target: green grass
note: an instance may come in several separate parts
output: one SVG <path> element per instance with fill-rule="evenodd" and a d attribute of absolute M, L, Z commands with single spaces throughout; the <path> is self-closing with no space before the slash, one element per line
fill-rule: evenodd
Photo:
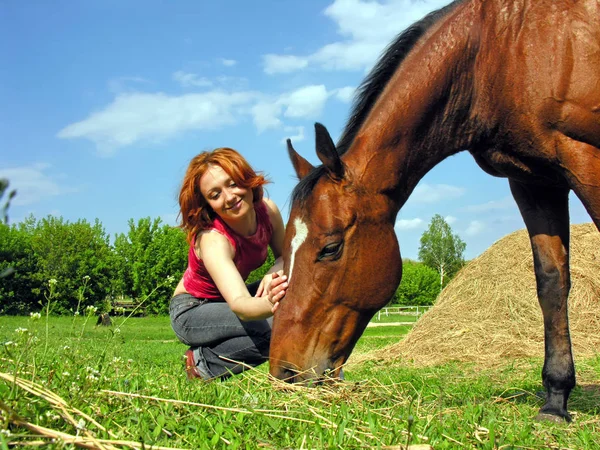
<path fill-rule="evenodd" d="M 131 448 L 117 443 L 117 439 L 164 447 L 204 449 L 220 448 L 269 449 L 294 448 L 378 448 L 409 443 L 431 444 L 435 449 L 474 448 L 547 448 L 600 449 L 600 357 L 577 361 L 578 386 L 572 394 L 569 406 L 575 420 L 570 424 L 537 423 L 533 419 L 542 403 L 536 393 L 541 389 L 540 360 L 507 362 L 501 369 L 486 370 L 459 363 L 430 368 L 415 368 L 401 362 L 369 361 L 346 367 L 346 382 L 314 387 L 287 386 L 269 380 L 266 365 L 223 382 L 187 382 L 180 359 L 186 347 L 175 339 L 167 318 L 133 318 L 109 328 L 95 326 L 95 318 L 56 318 L 33 320 L 21 317 L 0 317 L 0 343 L 12 343 L 0 346 L 0 373 L 26 380 L 19 384 L 0 378 L 0 450 L 19 443 L 45 442 L 45 448 L 72 448 L 60 440 L 53 442 L 26 428 L 25 424 L 43 426 L 50 430 L 108 440 L 114 448 Z M 357 344 L 355 354 L 362 354 L 398 341 L 411 327 L 384 326 L 368 328 Z M 35 393 L 25 391 L 26 381 L 34 382 Z M 57 403 L 50 393 L 61 396 L 65 404 Z"/>

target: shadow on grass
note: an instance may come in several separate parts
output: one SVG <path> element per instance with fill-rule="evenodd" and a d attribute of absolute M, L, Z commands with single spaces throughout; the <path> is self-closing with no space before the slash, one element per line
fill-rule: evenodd
<path fill-rule="evenodd" d="M 569 411 L 590 415 L 596 415 L 600 414 L 600 384 L 578 383 L 571 393 L 569 400 Z M 533 407 L 541 407 L 544 403 L 546 394 L 544 388 L 539 384 L 531 384 L 529 383 L 520 388 L 513 389 L 496 393 L 497 398 L 517 404 L 524 404 Z"/>

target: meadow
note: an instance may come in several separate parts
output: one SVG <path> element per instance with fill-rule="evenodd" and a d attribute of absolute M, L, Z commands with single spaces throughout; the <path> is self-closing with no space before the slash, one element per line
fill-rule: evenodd
<path fill-rule="evenodd" d="M 0 448 L 28 447 L 59 448 L 168 448 L 209 449 L 218 448 L 265 449 L 377 448 L 400 449 L 409 444 L 426 444 L 436 449 L 472 448 L 491 449 L 521 448 L 600 449 L 600 357 L 577 361 L 578 385 L 572 394 L 569 408 L 575 420 L 570 424 L 539 423 L 533 420 L 541 404 L 540 360 L 507 361 L 485 369 L 460 362 L 426 368 L 413 367 L 406 361 L 373 360 L 367 357 L 369 352 L 400 340 L 411 326 L 379 326 L 366 328 L 345 370 L 345 380 L 314 386 L 291 386 L 269 378 L 267 364 L 223 382 L 187 381 L 181 360 L 185 347 L 174 338 L 167 317 L 124 318 L 115 316 L 111 327 L 96 326 L 96 317 L 91 313 L 73 317 L 0 317 Z"/>

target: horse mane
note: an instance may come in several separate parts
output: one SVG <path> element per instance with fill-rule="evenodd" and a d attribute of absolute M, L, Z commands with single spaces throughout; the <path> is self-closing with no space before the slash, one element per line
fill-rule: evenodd
<path fill-rule="evenodd" d="M 347 151 L 365 120 L 385 87 L 397 69 L 419 40 L 431 27 L 464 0 L 457 0 L 441 8 L 430 13 L 410 26 L 398 35 L 395 40 L 390 43 L 374 67 L 358 88 L 349 119 L 337 146 L 338 153 L 342 155 Z"/>
<path fill-rule="evenodd" d="M 455 0 L 455 1 L 439 9 L 432 12 L 400 33 L 384 51 L 375 66 L 357 89 L 349 119 L 336 148 L 339 154 L 343 155 L 349 148 L 379 96 L 400 65 L 423 35 L 436 23 L 450 12 L 464 0 Z M 327 172 L 323 166 L 319 166 L 314 169 L 296 185 L 292 193 L 292 201 L 301 201 L 307 198 L 318 180 Z"/>

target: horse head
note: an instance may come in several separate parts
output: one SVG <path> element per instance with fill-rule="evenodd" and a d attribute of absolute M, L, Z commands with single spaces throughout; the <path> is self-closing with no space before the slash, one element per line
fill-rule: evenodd
<path fill-rule="evenodd" d="M 286 229 L 284 248 L 284 269 L 289 278 L 289 288 L 274 317 L 270 355 L 270 371 L 273 376 L 292 382 L 320 378 L 325 375 L 337 376 L 372 316 L 391 299 L 401 277 L 401 258 L 395 233 L 393 228 L 395 215 L 390 213 L 390 198 L 384 193 L 374 192 L 362 183 L 360 175 L 338 155 L 335 145 L 325 127 L 316 123 L 316 152 L 323 166 L 314 167 L 297 153 L 288 139 L 288 153 L 300 181 L 293 194 L 290 217 Z"/>

